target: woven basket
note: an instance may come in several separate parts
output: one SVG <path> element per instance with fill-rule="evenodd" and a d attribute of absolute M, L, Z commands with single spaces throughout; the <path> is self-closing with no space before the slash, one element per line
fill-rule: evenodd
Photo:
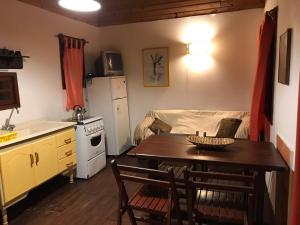
<path fill-rule="evenodd" d="M 221 138 L 209 137 L 193 136 L 189 136 L 188 139 L 188 141 L 195 145 L 199 148 L 202 149 L 222 149 L 229 145 L 233 144 L 234 143 L 234 139 L 228 138 Z"/>

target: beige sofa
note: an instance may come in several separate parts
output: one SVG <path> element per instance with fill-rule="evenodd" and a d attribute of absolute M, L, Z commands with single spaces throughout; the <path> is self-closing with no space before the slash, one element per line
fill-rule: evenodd
<path fill-rule="evenodd" d="M 153 122 L 155 118 L 158 118 L 172 126 L 171 133 L 184 134 L 195 134 L 198 130 L 201 136 L 205 131 L 208 136 L 215 136 L 218 130 L 221 119 L 226 118 L 237 118 L 243 120 L 235 136 L 237 138 L 248 139 L 249 123 L 250 116 L 249 112 L 241 111 L 216 111 L 194 110 L 182 110 L 172 109 L 170 110 L 155 110 L 151 111 L 145 116 L 144 120 L 139 123 L 136 128 L 134 134 L 134 141 L 136 145 L 141 141 L 154 134 L 149 128 L 149 127 Z"/>

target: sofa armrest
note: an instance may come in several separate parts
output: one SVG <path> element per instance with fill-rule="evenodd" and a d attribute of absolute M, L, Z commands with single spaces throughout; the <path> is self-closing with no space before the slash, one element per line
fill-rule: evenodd
<path fill-rule="evenodd" d="M 143 121 L 140 122 L 136 127 L 134 133 L 134 140 L 133 140 L 135 145 L 137 145 L 142 141 L 146 139 L 148 137 L 154 133 L 149 129 L 149 128 L 155 119 L 153 117 L 147 116 L 146 116 Z"/>

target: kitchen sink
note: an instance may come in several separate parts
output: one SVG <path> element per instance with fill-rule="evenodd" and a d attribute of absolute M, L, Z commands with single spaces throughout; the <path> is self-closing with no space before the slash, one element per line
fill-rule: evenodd
<path fill-rule="evenodd" d="M 40 121 L 32 123 L 31 123 L 26 126 L 18 127 L 16 127 L 16 132 L 18 133 L 18 137 L 24 137 L 33 135 L 39 133 L 49 130 L 55 129 L 63 124 L 62 122 L 46 121 Z"/>

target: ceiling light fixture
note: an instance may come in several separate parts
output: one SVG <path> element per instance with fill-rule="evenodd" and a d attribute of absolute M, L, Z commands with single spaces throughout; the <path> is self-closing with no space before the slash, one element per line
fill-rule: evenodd
<path fill-rule="evenodd" d="M 59 5 L 64 8 L 71 10 L 83 12 L 90 12 L 99 10 L 101 7 L 100 3 L 96 0 L 59 0 Z"/>

